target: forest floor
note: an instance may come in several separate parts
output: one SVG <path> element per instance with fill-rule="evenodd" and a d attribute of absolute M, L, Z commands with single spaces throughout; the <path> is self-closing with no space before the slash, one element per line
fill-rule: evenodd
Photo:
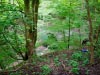
<path fill-rule="evenodd" d="M 87 65 L 83 67 L 82 65 L 81 67 L 81 63 L 78 67 L 79 68 L 78 73 L 79 74 L 75 74 L 71 72 L 72 66 L 71 66 L 67 63 L 69 62 L 71 58 L 71 54 L 72 55 L 74 51 L 72 50 L 63 50 L 65 51 L 60 51 L 52 53 L 49 53 L 45 55 L 39 57 L 34 61 L 30 63 L 27 63 L 22 66 L 16 70 L 12 71 L 10 71 L 0 72 L 0 75 L 100 75 L 100 60 L 98 59 L 96 59 L 97 62 L 93 66 Z"/>

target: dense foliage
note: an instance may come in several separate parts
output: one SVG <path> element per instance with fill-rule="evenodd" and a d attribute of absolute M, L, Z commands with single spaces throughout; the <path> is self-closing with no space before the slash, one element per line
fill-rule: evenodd
<path fill-rule="evenodd" d="M 1 71 L 7 69 L 11 68 L 9 67 L 14 67 L 12 64 L 16 62 L 22 62 L 28 60 L 30 61 L 35 60 L 37 60 L 32 62 L 34 63 L 38 60 L 39 61 L 43 59 L 38 59 L 38 54 L 39 56 L 43 55 L 42 51 L 40 50 L 45 50 L 44 51 L 44 54 L 50 52 L 50 53 L 55 52 L 66 50 L 74 50 L 68 62 L 69 66 L 72 66 L 71 72 L 78 74 L 80 62 L 81 60 L 82 66 L 88 65 L 90 63 L 92 66 L 95 62 L 94 59 L 100 59 L 100 32 L 100 0 L 51 0 L 0 0 L 0 67 Z M 47 75 L 51 72 L 51 68 L 47 65 L 41 66 L 43 73 L 42 75 Z M 54 57 L 53 60 L 57 67 L 61 64 L 58 57 Z M 62 57 L 68 61 L 63 55 Z M 86 50 L 86 54 L 84 50 L 84 48 Z M 83 54 L 82 52 L 81 50 L 83 50 Z M 40 54 L 39 55 L 39 50 L 40 52 Z"/>

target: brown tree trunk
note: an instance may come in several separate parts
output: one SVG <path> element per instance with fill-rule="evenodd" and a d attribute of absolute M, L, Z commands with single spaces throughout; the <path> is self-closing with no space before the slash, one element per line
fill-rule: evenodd
<path fill-rule="evenodd" d="M 24 60 L 27 60 L 28 59 L 28 52 L 30 49 L 29 49 L 29 41 L 30 39 L 29 39 L 29 32 L 28 29 L 27 29 L 28 27 L 30 28 L 29 25 L 27 23 L 24 23 L 25 24 L 25 38 L 27 38 L 25 39 L 26 40 L 26 49 L 27 49 L 26 53 L 25 53 L 25 57 Z M 25 17 L 28 18 L 28 16 L 30 12 L 30 1 L 29 0 L 24 0 L 24 6 L 25 8 L 24 8 L 24 11 L 25 11 Z M 29 40 L 28 39 L 29 39 Z"/>
<path fill-rule="evenodd" d="M 84 0 L 86 1 L 87 8 L 86 6 L 87 10 L 87 13 L 89 25 L 89 31 L 90 29 L 89 34 L 90 46 L 90 63 L 91 65 L 94 64 L 94 52 L 93 39 L 93 31 L 92 22 L 91 18 L 90 13 L 89 3 L 88 0 Z"/>
<path fill-rule="evenodd" d="M 34 55 L 36 55 L 35 49 L 35 45 L 37 38 L 37 23 L 38 17 L 37 19 L 38 15 L 38 10 L 39 0 L 32 0 L 32 11 L 29 10 L 31 10 L 30 7 L 30 0 L 24 0 L 25 8 L 25 13 L 27 18 L 31 21 L 33 21 L 33 24 L 31 25 L 27 25 L 29 24 L 25 23 L 25 31 L 26 43 L 26 47 L 27 51 L 25 55 L 25 60 L 30 59 L 32 56 L 34 52 Z M 32 14 L 29 13 L 33 12 L 32 13 Z M 33 19 L 31 17 L 32 15 Z M 31 15 L 31 16 L 30 17 L 30 15 Z"/>
<path fill-rule="evenodd" d="M 35 44 L 37 39 L 37 27 L 38 15 L 38 10 L 39 4 L 39 0 L 32 0 L 32 8 L 33 20 L 33 27 L 32 28 L 33 32 L 32 30 L 33 37 L 32 41 L 34 46 L 34 48 L 35 49 Z M 34 50 L 34 52 L 36 51 Z"/>
<path fill-rule="evenodd" d="M 70 12 L 71 14 L 71 8 L 69 11 L 69 31 L 68 42 L 68 50 L 70 46 L 70 37 L 71 25 L 71 17 Z M 70 8 L 71 6 L 71 0 L 70 2 Z"/>

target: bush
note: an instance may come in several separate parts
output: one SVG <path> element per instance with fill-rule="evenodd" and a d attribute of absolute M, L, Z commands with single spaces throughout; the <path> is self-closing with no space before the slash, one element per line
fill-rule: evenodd
<path fill-rule="evenodd" d="M 45 65 L 41 67 L 41 70 L 44 71 L 40 74 L 43 75 L 49 75 L 51 71 L 51 70 L 48 65 Z"/>
<path fill-rule="evenodd" d="M 73 72 L 75 74 L 79 74 L 78 70 L 79 71 L 78 65 L 79 67 L 79 63 L 78 62 L 74 60 L 70 60 L 69 65 L 73 66 L 72 67 L 71 72 Z"/>
<path fill-rule="evenodd" d="M 72 54 L 72 59 L 79 61 L 82 60 L 82 53 L 80 52 L 76 52 Z"/>
<path fill-rule="evenodd" d="M 59 62 L 59 58 L 57 57 L 55 57 L 54 60 L 55 65 L 58 66 L 62 63 Z"/>
<path fill-rule="evenodd" d="M 57 50 L 58 48 L 58 44 L 56 43 L 52 43 L 54 44 L 51 44 L 48 48 L 52 50 Z"/>

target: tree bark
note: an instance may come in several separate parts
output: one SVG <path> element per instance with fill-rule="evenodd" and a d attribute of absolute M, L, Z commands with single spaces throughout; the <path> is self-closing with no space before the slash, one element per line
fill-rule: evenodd
<path fill-rule="evenodd" d="M 71 14 L 71 8 L 69 11 L 69 31 L 68 42 L 68 50 L 70 46 L 70 36 L 71 24 L 71 17 L 70 12 Z M 71 6 L 71 0 L 69 4 L 70 4 L 70 8 Z"/>
<path fill-rule="evenodd" d="M 93 39 L 93 33 L 92 20 L 90 15 L 90 11 L 89 4 L 88 0 L 84 0 L 86 1 L 87 8 L 86 6 L 87 10 L 87 14 L 89 25 L 89 34 L 90 46 L 90 64 L 93 65 L 94 63 L 94 52 Z"/>
<path fill-rule="evenodd" d="M 32 0 L 32 8 L 33 20 L 33 28 L 32 26 L 33 34 L 33 39 L 34 43 L 36 43 L 37 37 L 37 27 L 38 15 L 38 10 L 39 4 L 39 0 Z"/>
<path fill-rule="evenodd" d="M 30 10 L 30 0 L 24 0 L 25 8 L 25 12 L 26 16 L 29 20 L 33 21 L 32 25 L 28 25 L 26 22 L 25 26 L 25 30 L 26 44 L 26 48 L 27 50 L 25 56 L 25 60 L 27 60 L 31 58 L 34 52 L 34 55 L 36 55 L 35 49 L 35 45 L 37 38 L 37 24 L 38 16 L 38 12 L 39 0 L 32 0 L 32 7 Z M 32 13 L 32 14 L 29 13 L 33 12 Z M 33 18 L 31 18 L 32 15 Z M 31 16 L 30 17 L 30 15 L 31 15 Z"/>

